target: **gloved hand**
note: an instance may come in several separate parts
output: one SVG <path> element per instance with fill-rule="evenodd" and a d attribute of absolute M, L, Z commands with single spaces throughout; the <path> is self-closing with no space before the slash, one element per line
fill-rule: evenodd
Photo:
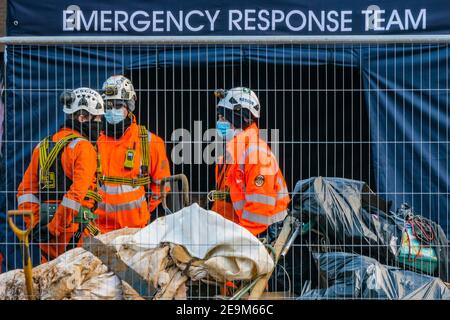
<path fill-rule="evenodd" d="M 33 231 L 32 236 L 32 241 L 35 243 L 48 243 L 50 239 L 52 236 L 50 233 L 47 225 L 43 225 L 45 226 L 36 226 Z"/>

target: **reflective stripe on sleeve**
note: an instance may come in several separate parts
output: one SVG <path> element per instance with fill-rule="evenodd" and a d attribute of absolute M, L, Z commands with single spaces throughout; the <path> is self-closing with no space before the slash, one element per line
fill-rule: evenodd
<path fill-rule="evenodd" d="M 259 214 L 254 213 L 244 210 L 242 216 L 245 219 L 253 222 L 260 223 L 266 225 L 270 225 L 277 222 L 283 221 L 287 214 L 287 210 L 284 210 L 271 216 L 270 217 Z"/>
<path fill-rule="evenodd" d="M 278 190 L 277 196 L 277 200 L 283 199 L 284 198 L 290 195 L 289 194 L 287 187 L 286 189 L 286 187 L 284 188 L 279 191 Z"/>
<path fill-rule="evenodd" d="M 61 205 L 74 210 L 78 212 L 81 206 L 81 204 L 73 200 L 66 197 L 63 197 L 61 204 Z"/>
<path fill-rule="evenodd" d="M 73 140 L 72 140 L 69 145 L 70 150 L 71 149 L 74 149 L 75 147 L 78 143 L 79 142 L 86 139 L 81 138 L 77 138 Z"/>
<path fill-rule="evenodd" d="M 238 210 L 242 210 L 244 208 L 246 201 L 244 200 L 239 201 L 233 202 L 233 207 L 236 211 Z"/>
<path fill-rule="evenodd" d="M 275 206 L 276 201 L 275 197 L 259 194 L 247 194 L 245 197 L 247 202 L 252 202 L 260 204 L 269 205 Z"/>
<path fill-rule="evenodd" d="M 284 210 L 277 213 L 272 216 L 271 217 L 271 224 L 283 221 L 286 217 L 288 214 L 287 210 Z"/>
<path fill-rule="evenodd" d="M 289 195 L 289 192 L 282 179 L 279 175 L 277 179 L 278 184 L 282 189 L 279 190 L 277 194 L 277 200 L 283 199 L 284 198 Z"/>
<path fill-rule="evenodd" d="M 18 200 L 18 205 L 20 205 L 27 202 L 31 203 L 35 203 L 40 204 L 40 202 L 38 198 L 33 194 L 25 194 L 20 196 L 19 195 L 17 202 Z"/>

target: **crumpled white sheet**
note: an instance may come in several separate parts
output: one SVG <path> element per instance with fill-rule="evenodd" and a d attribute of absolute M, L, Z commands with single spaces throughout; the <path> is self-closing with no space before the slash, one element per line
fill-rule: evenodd
<path fill-rule="evenodd" d="M 203 260 L 203 266 L 209 275 L 219 281 L 249 280 L 273 270 L 274 264 L 273 260 L 264 245 L 252 234 L 247 230 L 213 211 L 205 210 L 195 203 L 171 215 L 162 217 L 133 235 L 116 237 L 112 242 L 120 253 L 124 245 L 134 251 L 139 252 L 158 247 L 162 243 L 170 243 L 182 245 L 192 257 Z M 133 261 L 136 257 L 130 260 L 124 259 L 130 266 L 137 266 Z"/>
<path fill-rule="evenodd" d="M 274 264 L 268 252 L 258 239 L 245 229 L 212 211 L 203 210 L 196 203 L 174 214 L 160 218 L 144 229 L 123 228 L 97 237 L 105 244 L 114 244 L 121 259 L 158 290 L 155 299 L 186 299 L 186 282 L 189 278 L 194 281 L 213 279 L 220 282 L 235 280 L 250 280 L 271 270 Z M 81 248 L 76 248 L 65 253 L 52 261 L 33 268 L 33 279 L 34 291 L 38 299 L 103 300 L 134 300 L 143 299 L 130 285 L 120 279 L 113 273 L 93 254 Z M 23 269 L 17 269 L 0 275 L 0 300 L 25 299 Z"/>
<path fill-rule="evenodd" d="M 142 299 L 127 283 L 123 282 L 114 274 L 108 271 L 106 266 L 95 256 L 81 248 L 71 250 L 51 261 L 33 268 L 33 290 L 35 295 L 41 300 L 63 300 L 67 299 L 74 300 L 131 300 Z M 4 273 L 0 275 L 0 300 L 22 300 L 26 299 L 25 292 L 25 278 L 22 268 Z"/>

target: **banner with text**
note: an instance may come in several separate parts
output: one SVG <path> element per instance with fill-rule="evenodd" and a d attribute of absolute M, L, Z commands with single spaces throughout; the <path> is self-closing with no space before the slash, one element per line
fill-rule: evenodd
<path fill-rule="evenodd" d="M 339 0 L 298 1 L 291 0 L 235 1 L 222 1 L 207 2 L 203 0 L 177 1 L 172 0 L 160 1 L 138 0 L 125 1 L 111 0 L 85 1 L 51 0 L 42 1 L 19 0 L 9 0 L 8 5 L 7 32 L 9 36 L 28 36 L 123 35 L 143 35 L 147 36 L 170 35 L 224 35 L 228 36 L 247 35 L 357 35 L 402 34 L 450 34 L 450 19 L 448 19 L 448 0 L 427 1 L 423 0 L 395 1 Z"/>

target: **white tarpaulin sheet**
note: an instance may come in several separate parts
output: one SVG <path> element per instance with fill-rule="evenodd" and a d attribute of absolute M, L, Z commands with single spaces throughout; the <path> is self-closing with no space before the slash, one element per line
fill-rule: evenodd
<path fill-rule="evenodd" d="M 204 261 L 203 265 L 211 277 L 228 280 L 251 279 L 271 271 L 274 266 L 273 260 L 264 245 L 252 234 L 247 230 L 213 211 L 205 210 L 195 203 L 171 215 L 160 218 L 145 228 L 133 235 L 117 237 L 113 242 L 119 251 L 122 244 L 133 247 L 134 251 L 141 251 L 158 247 L 162 243 L 172 243 L 182 245 L 189 253 L 193 257 Z"/>
<path fill-rule="evenodd" d="M 271 270 L 275 264 L 262 243 L 248 231 L 240 226 L 225 219 L 216 213 L 202 209 L 197 204 L 193 205 L 171 215 L 160 218 L 144 229 L 120 229 L 97 237 L 105 244 L 114 245 L 121 260 L 157 289 L 156 299 L 186 299 L 186 283 L 189 278 L 194 281 L 215 279 L 220 282 L 232 280 L 250 280 Z M 126 299 L 142 299 L 130 285 L 120 279 L 105 266 L 99 258 L 82 248 L 76 248 L 47 263 L 33 268 L 33 283 L 34 291 L 38 299 L 68 299 L 72 300 L 85 299 L 119 300 Z M 25 299 L 23 270 L 17 269 L 0 275 L 0 300 Z"/>

